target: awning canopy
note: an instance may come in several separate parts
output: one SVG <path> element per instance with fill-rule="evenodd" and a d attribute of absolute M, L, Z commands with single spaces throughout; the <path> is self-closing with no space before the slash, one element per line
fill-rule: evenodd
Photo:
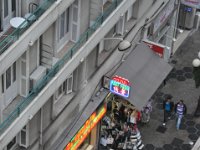
<path fill-rule="evenodd" d="M 129 97 L 126 99 L 130 102 L 139 110 L 140 110 L 145 106 L 147 102 L 158 88 L 162 82 L 166 77 L 172 69 L 172 66 L 167 63 L 148 47 L 145 43 L 141 43 L 131 52 L 127 58 L 117 70 L 114 75 L 117 75 L 127 79 L 130 81 L 131 88 Z"/>

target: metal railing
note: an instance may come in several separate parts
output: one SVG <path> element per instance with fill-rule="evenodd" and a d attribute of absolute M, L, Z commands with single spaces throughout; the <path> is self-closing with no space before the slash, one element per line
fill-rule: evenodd
<path fill-rule="evenodd" d="M 75 44 L 70 50 L 69 52 L 64 55 L 62 59 L 57 62 L 48 72 L 41 80 L 39 80 L 30 92 L 27 97 L 23 98 L 21 102 L 19 104 L 0 125 L 0 134 L 2 134 L 9 126 L 20 114 L 27 106 L 37 95 L 47 84 L 56 74 L 64 65 L 67 61 L 68 62 L 79 49 L 90 37 L 100 26 L 105 20 L 122 1 L 123 0 L 114 0 L 108 8 L 98 17 L 96 19 L 93 25 L 86 30 L 80 37 L 79 39 Z"/>
<path fill-rule="evenodd" d="M 45 12 L 56 0 L 45 0 L 34 12 L 30 13 L 30 14 L 26 19 L 25 17 L 25 21 L 21 24 L 20 25 L 19 27 L 12 31 L 12 33 L 10 34 L 5 38 L 1 41 L 0 42 L 0 56 L 5 50 L 6 52 L 6 49 L 14 43 L 33 23 Z"/>

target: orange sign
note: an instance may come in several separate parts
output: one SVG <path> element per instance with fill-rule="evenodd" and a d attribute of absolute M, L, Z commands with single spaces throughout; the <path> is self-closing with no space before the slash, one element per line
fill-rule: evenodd
<path fill-rule="evenodd" d="M 65 150 L 77 150 L 78 148 L 83 142 L 89 134 L 91 131 L 101 119 L 105 114 L 106 112 L 106 105 L 102 106 L 98 112 L 94 112 L 85 123 L 79 130 L 77 133 L 71 140 L 67 145 L 65 148 Z"/>

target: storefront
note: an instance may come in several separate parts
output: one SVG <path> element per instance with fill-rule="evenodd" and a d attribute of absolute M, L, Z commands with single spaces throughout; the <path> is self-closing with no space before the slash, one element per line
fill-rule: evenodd
<path fill-rule="evenodd" d="M 177 32 L 178 34 L 179 29 L 177 28 L 178 10 L 179 5 L 177 4 L 175 0 L 171 0 L 166 3 L 168 4 L 163 4 L 164 9 L 163 7 L 162 11 L 155 15 L 148 25 L 147 26 L 146 34 L 144 35 L 144 39 L 148 39 L 147 40 L 164 46 L 163 57 L 165 61 L 169 61 L 170 56 L 175 52 L 171 51 L 173 50 L 173 41 L 174 43 L 176 39 L 175 39 Z"/>
<path fill-rule="evenodd" d="M 142 43 L 136 47 L 131 54 L 129 54 L 127 58 L 123 64 L 119 67 L 111 78 L 105 77 L 103 81 L 104 88 L 110 91 L 110 98 L 107 99 L 107 112 L 101 123 L 100 148 L 115 149 L 115 150 L 126 149 L 133 149 L 137 150 L 142 149 L 143 145 L 142 142 L 142 138 L 137 124 L 143 121 L 143 114 L 146 113 L 146 108 L 151 109 L 150 102 L 151 98 L 154 93 L 162 83 L 170 71 L 171 71 L 172 67 L 153 51 L 144 43 Z"/>
<path fill-rule="evenodd" d="M 84 123 L 78 131 L 73 137 L 67 145 L 66 144 L 65 150 L 78 150 L 76 149 L 85 150 L 91 150 L 95 147 L 97 139 L 98 131 L 98 124 L 99 122 L 105 114 L 107 109 L 106 108 L 106 104 L 101 104 L 91 115 Z"/>
<path fill-rule="evenodd" d="M 93 96 L 78 118 L 68 130 L 70 131 L 65 136 L 66 138 L 55 148 L 65 147 L 65 150 L 87 150 L 98 149 L 99 145 L 103 146 L 107 146 L 112 149 L 113 145 L 115 150 L 123 148 L 126 146 L 126 149 L 133 148 L 133 147 L 137 149 L 142 148 L 142 138 L 140 134 L 139 129 L 135 125 L 136 119 L 131 119 L 131 116 L 134 114 L 138 120 L 142 119 L 141 114 L 142 110 L 148 103 L 154 93 L 158 88 L 171 70 L 172 68 L 171 66 L 148 47 L 145 43 L 141 43 L 131 52 L 123 63 L 119 66 L 115 72 L 112 77 L 104 78 L 104 88 L 101 88 L 95 96 Z M 127 134 L 130 134 L 129 138 L 125 138 Z M 113 144 L 118 140 L 117 144 Z M 131 130 L 131 132 L 125 132 Z M 122 115 L 118 115 L 121 113 Z"/>

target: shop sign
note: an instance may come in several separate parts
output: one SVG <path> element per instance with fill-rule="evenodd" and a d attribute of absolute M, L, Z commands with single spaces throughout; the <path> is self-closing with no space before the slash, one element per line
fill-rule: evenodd
<path fill-rule="evenodd" d="M 151 49 L 162 58 L 163 58 L 165 47 L 165 46 L 151 41 L 147 40 L 143 40 L 143 42 L 147 44 L 150 48 Z"/>
<path fill-rule="evenodd" d="M 174 6 L 175 0 L 170 0 L 167 5 L 162 11 L 156 18 L 153 24 L 154 24 L 153 29 L 153 34 L 158 30 L 161 25 L 163 25 L 163 24 L 167 19 L 174 9 Z"/>
<path fill-rule="evenodd" d="M 121 96 L 127 98 L 129 97 L 130 87 L 130 82 L 126 79 L 119 76 L 114 76 L 110 81 L 110 92 L 111 92 L 113 93 Z"/>
<path fill-rule="evenodd" d="M 98 111 L 94 112 L 84 124 L 79 130 L 76 134 L 67 145 L 65 148 L 65 150 L 77 150 L 78 148 L 83 142 L 90 133 L 91 131 L 97 124 L 102 118 L 105 115 L 106 111 L 106 105 L 105 105 L 101 107 Z"/>

